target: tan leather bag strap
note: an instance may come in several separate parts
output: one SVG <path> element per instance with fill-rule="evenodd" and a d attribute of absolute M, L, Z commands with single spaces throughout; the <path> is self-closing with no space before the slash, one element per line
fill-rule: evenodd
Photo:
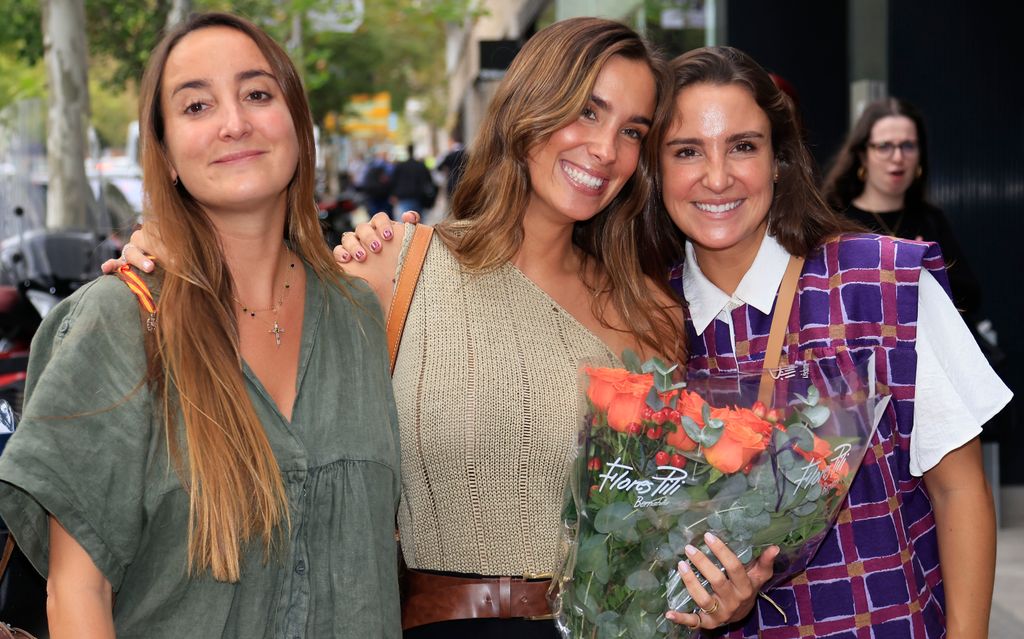
<path fill-rule="evenodd" d="M 2 558 L 0 558 L 0 580 L 4 576 L 9 562 L 15 548 L 15 542 L 12 534 L 9 531 L 3 551 Z"/>
<path fill-rule="evenodd" d="M 433 228 L 425 225 L 415 225 L 413 236 L 400 272 L 390 306 L 386 323 L 386 331 L 390 361 L 390 369 L 393 374 L 403 331 L 407 316 L 426 254 L 430 244 Z"/>
<path fill-rule="evenodd" d="M 804 258 L 791 255 L 789 262 L 779 287 L 774 313 L 766 348 L 761 381 L 760 380 L 758 399 L 766 406 L 771 406 L 776 378 L 773 373 L 779 366 L 784 338 L 787 333 L 787 325 L 792 311 L 798 280 L 804 264 Z"/>

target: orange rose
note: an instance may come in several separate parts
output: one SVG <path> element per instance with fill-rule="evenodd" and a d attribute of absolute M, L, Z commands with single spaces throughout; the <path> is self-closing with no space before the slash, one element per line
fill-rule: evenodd
<path fill-rule="evenodd" d="M 712 446 L 704 449 L 705 458 L 710 465 L 724 473 L 734 473 L 750 464 L 755 457 L 766 448 L 766 438 L 739 415 L 739 411 L 726 408 L 711 409 L 711 418 L 723 421 L 725 425 L 720 439 Z"/>
<path fill-rule="evenodd" d="M 824 462 L 832 452 L 830 444 L 825 440 L 817 436 L 812 434 L 814 441 L 814 446 L 812 451 L 805 451 L 798 446 L 794 446 L 794 450 L 808 461 Z"/>
<path fill-rule="evenodd" d="M 587 368 L 585 371 L 589 378 L 589 385 L 587 389 L 587 396 L 598 410 L 606 411 L 617 393 L 616 385 L 629 377 L 629 372 L 623 369 L 613 368 Z"/>
<path fill-rule="evenodd" d="M 743 424 L 766 437 L 770 436 L 773 428 L 773 425 L 757 415 L 753 410 L 744 408 L 735 409 L 732 419 Z"/>
<path fill-rule="evenodd" d="M 706 403 L 698 394 L 683 390 L 680 394 L 679 398 L 676 404 L 676 410 L 683 416 L 691 417 L 700 427 L 704 426 L 702 411 L 703 407 Z"/>
<path fill-rule="evenodd" d="M 616 393 L 607 408 L 608 425 L 619 432 L 625 432 L 630 423 L 639 423 L 642 419 L 642 413 L 646 403 L 646 399 L 653 384 L 653 376 L 649 374 L 644 375 L 630 374 L 624 379 L 615 384 Z"/>

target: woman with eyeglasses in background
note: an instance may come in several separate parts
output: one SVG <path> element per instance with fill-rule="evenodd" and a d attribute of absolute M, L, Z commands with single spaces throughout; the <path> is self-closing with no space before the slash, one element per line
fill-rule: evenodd
<path fill-rule="evenodd" d="M 831 162 L 824 181 L 823 192 L 829 204 L 873 232 L 908 239 L 936 242 L 941 247 L 956 307 L 970 320 L 980 308 L 980 285 L 963 254 L 954 232 L 944 212 L 927 201 L 928 155 L 927 135 L 922 116 L 914 106 L 902 99 L 890 97 L 868 105 L 850 132 L 846 141 Z"/>

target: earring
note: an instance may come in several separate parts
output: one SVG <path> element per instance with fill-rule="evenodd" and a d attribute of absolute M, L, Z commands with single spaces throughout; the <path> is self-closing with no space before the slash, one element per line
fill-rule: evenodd
<path fill-rule="evenodd" d="M 856 173 L 857 176 L 860 181 L 865 181 L 866 172 L 865 168 L 862 164 L 858 169 Z"/>
<path fill-rule="evenodd" d="M 922 176 L 923 172 L 923 168 L 919 164 L 916 168 L 915 174 L 915 178 L 919 178 Z"/>
<path fill-rule="evenodd" d="M 172 181 L 172 185 L 176 187 L 177 186 L 178 186 L 179 181 L 177 176 L 176 175 Z"/>
<path fill-rule="evenodd" d="M 773 179 L 774 183 L 778 183 L 779 177 L 779 176 L 778 172 L 776 172 Z"/>

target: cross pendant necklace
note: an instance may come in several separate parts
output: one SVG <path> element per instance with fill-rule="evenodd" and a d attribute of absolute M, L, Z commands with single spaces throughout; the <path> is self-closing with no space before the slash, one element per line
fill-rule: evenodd
<path fill-rule="evenodd" d="M 276 345 L 279 348 L 281 344 L 281 335 L 286 331 L 282 328 L 281 328 L 276 317 L 275 316 L 273 327 L 267 332 L 274 334 Z"/>
<path fill-rule="evenodd" d="M 282 341 L 282 336 L 286 331 L 281 326 L 279 322 L 279 313 L 290 292 L 291 282 L 291 277 L 295 268 L 295 260 L 291 259 L 290 251 L 286 248 L 286 258 L 288 262 L 288 268 L 281 296 L 272 307 L 264 309 L 252 309 L 243 303 L 236 297 L 234 301 L 241 307 L 242 311 L 253 319 L 260 319 L 271 328 L 267 331 L 274 336 L 276 347 L 280 348 Z M 257 313 L 264 313 L 269 311 L 273 313 L 273 324 L 262 318 L 257 318 Z"/>

